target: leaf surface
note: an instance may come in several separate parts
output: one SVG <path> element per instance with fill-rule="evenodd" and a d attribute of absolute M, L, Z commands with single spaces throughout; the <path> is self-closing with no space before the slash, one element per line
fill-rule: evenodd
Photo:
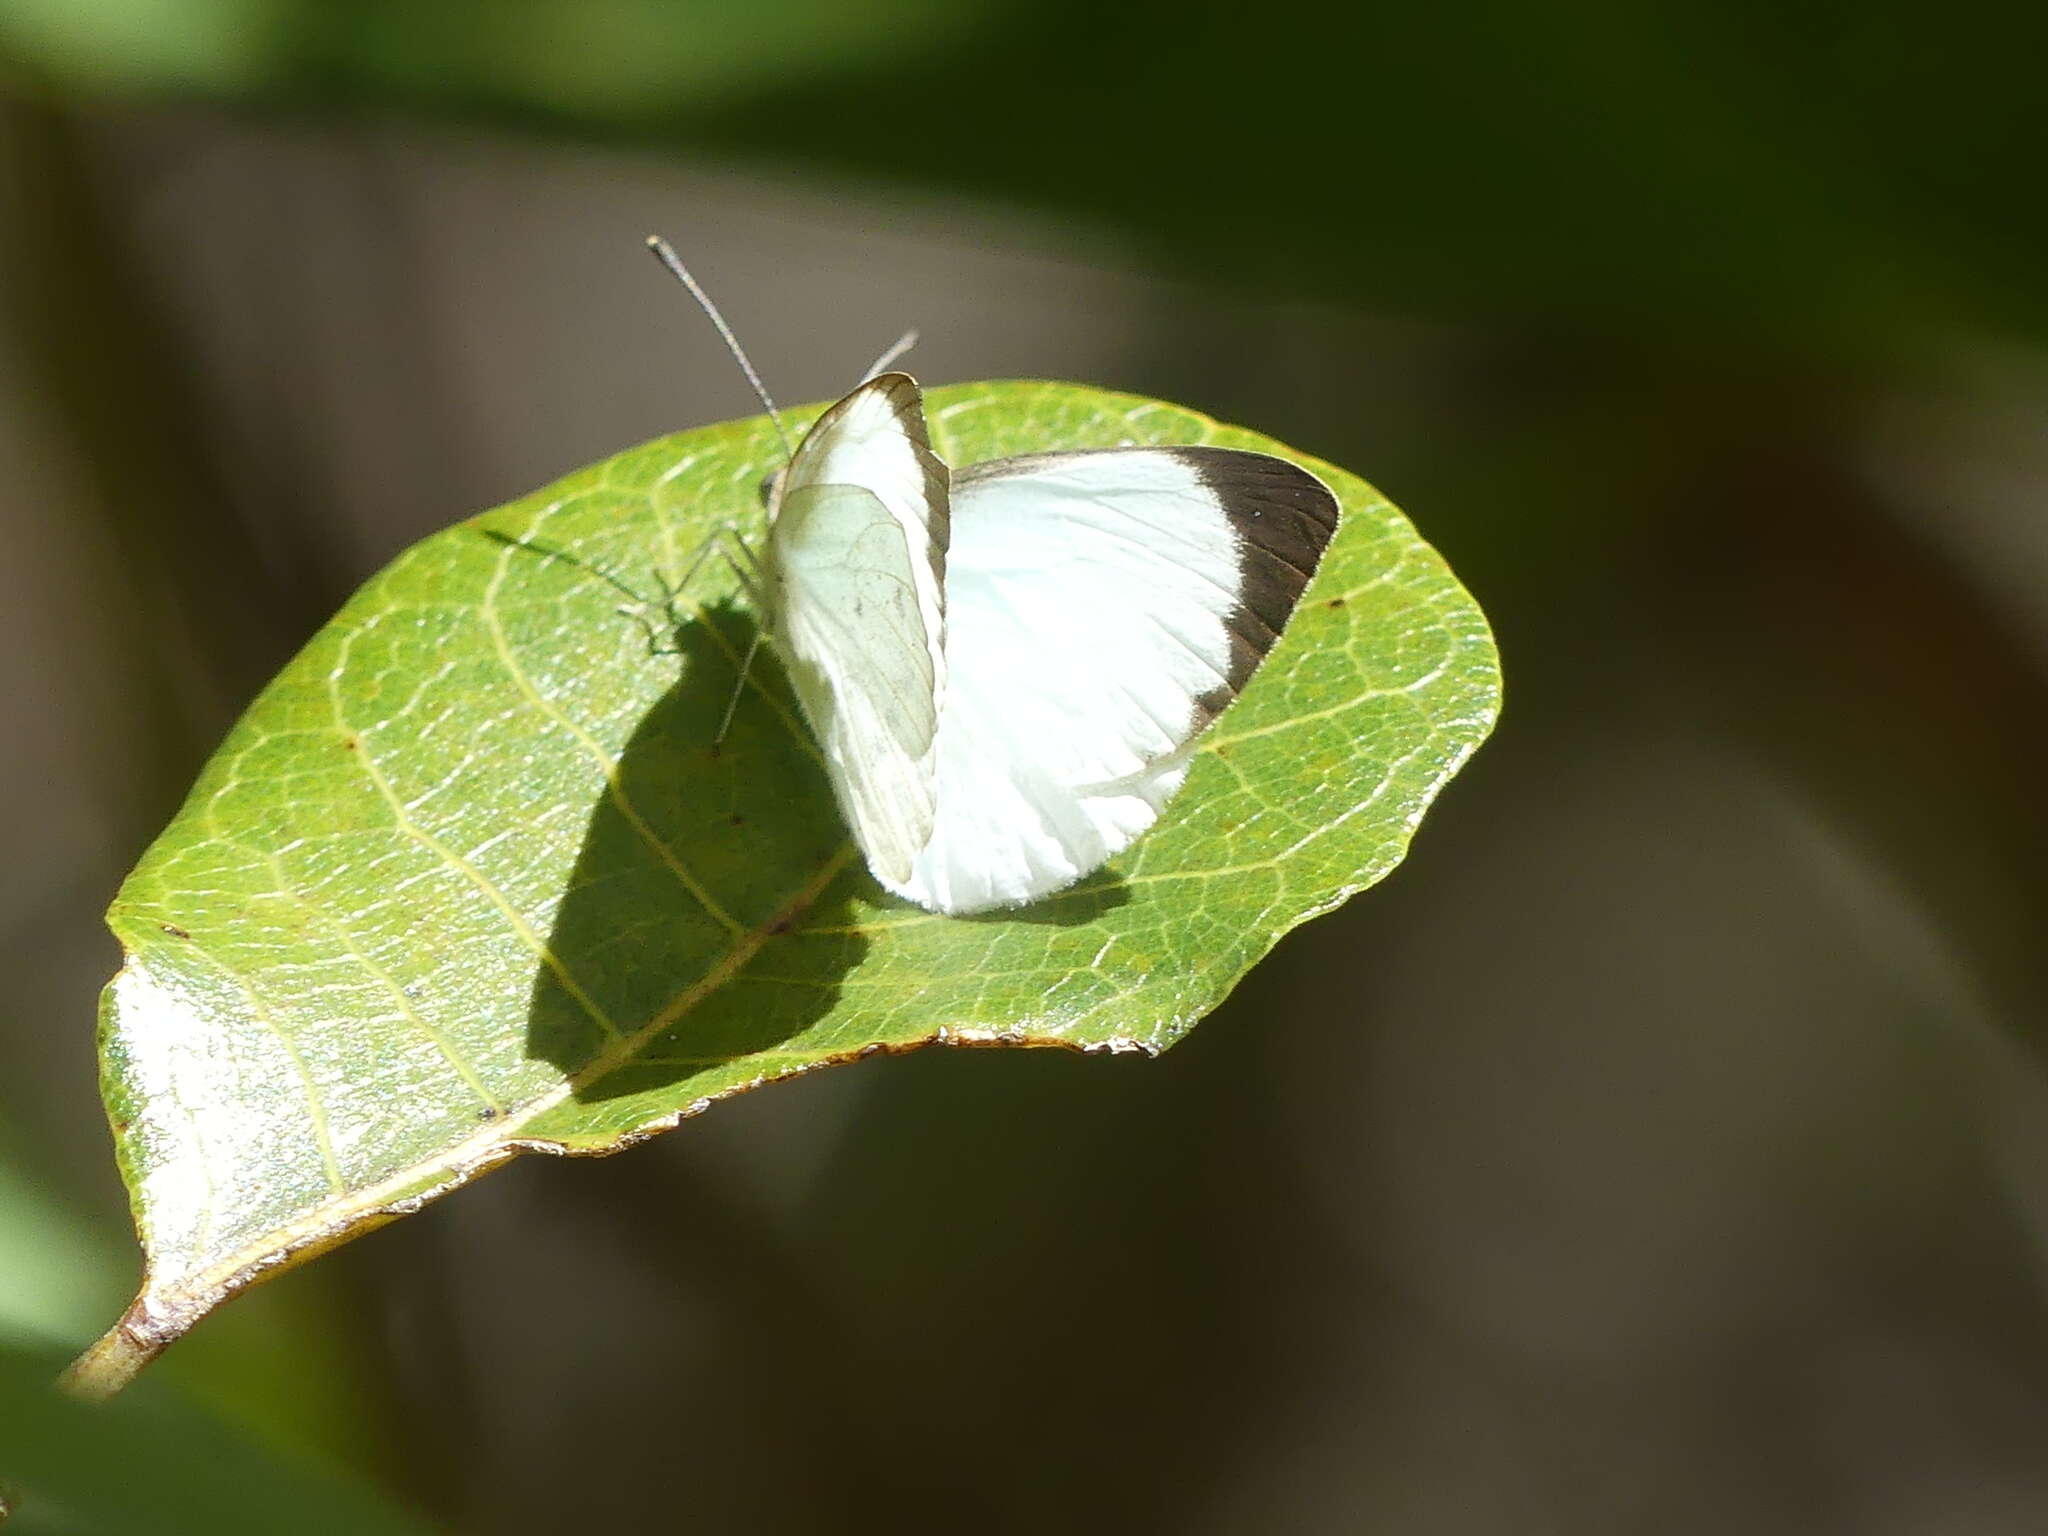
<path fill-rule="evenodd" d="M 712 743 L 754 629 L 729 570 L 707 561 L 677 604 L 622 612 L 622 587 L 648 594 L 724 524 L 759 528 L 758 483 L 781 459 L 761 418 L 661 438 L 421 542 L 370 581 L 260 695 L 121 891 L 109 918 L 129 957 L 102 1002 L 105 1091 L 148 1262 L 138 1302 L 79 1369 L 86 1390 L 108 1391 L 217 1303 L 254 1280 L 418 1206 L 520 1151 L 607 1153 L 669 1127 L 719 1097 L 834 1062 L 941 1041 L 1155 1052 L 1179 1039 L 1286 931 L 1377 880 L 1398 862 L 1433 795 L 1487 734 L 1498 708 L 1498 664 L 1481 612 L 1400 514 L 1357 478 L 1181 408 L 1077 386 L 1008 382 L 935 389 L 928 398 L 934 445 L 953 464 L 1052 448 L 1205 442 L 1286 453 L 1322 475 L 1343 504 L 1342 524 L 1283 641 L 1203 743 L 1187 785 L 1147 837 L 1076 889 L 1019 911 L 967 919 L 935 917 L 882 894 L 855 856 L 785 679 L 765 649 L 721 747 Z"/>

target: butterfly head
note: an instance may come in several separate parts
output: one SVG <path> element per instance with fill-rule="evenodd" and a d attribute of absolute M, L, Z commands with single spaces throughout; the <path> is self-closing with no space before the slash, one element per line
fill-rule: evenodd
<path fill-rule="evenodd" d="M 789 465 L 785 463 L 763 476 L 759 483 L 758 492 L 761 505 L 772 515 L 779 504 Z"/>

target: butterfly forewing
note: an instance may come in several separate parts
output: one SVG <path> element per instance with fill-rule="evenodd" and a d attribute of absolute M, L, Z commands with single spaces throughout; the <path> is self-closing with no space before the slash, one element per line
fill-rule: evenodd
<path fill-rule="evenodd" d="M 965 912 L 1028 901 L 1070 884 L 1148 828 L 1185 776 L 1193 739 L 1235 695 L 1276 639 L 1336 526 L 1335 498 L 1313 475 L 1282 459 L 1221 448 L 1164 448 L 1041 454 L 976 465 L 955 475 L 946 587 L 948 684 L 935 743 L 934 822 L 906 882 L 883 877 L 893 889 L 939 911 Z"/>

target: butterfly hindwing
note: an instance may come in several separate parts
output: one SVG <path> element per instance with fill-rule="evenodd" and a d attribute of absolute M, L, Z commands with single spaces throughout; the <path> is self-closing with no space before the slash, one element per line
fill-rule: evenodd
<path fill-rule="evenodd" d="M 934 748 L 946 678 L 944 591 L 948 513 L 946 468 L 929 448 L 917 385 L 904 374 L 885 374 L 863 384 L 820 417 L 800 443 L 781 482 L 769 536 L 769 624 L 828 766 L 835 794 L 873 871 L 888 884 L 904 881 L 930 833 L 935 813 Z"/>

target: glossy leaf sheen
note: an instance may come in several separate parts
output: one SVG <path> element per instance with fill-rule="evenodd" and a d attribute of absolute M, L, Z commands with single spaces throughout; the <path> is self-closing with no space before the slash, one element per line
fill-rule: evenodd
<path fill-rule="evenodd" d="M 149 1262 L 145 1286 L 122 1331 L 145 1356 L 253 1278 L 404 1212 L 521 1150 L 603 1153 L 673 1125 L 715 1098 L 836 1061 L 938 1041 L 1157 1051 L 1181 1037 L 1285 931 L 1375 881 L 1399 860 L 1427 803 L 1490 729 L 1498 703 L 1497 661 L 1480 611 L 1404 519 L 1359 479 L 1312 461 L 1343 502 L 1342 526 L 1289 631 L 1244 695 L 1206 739 L 1187 786 L 1148 837 L 1077 889 L 1013 914 L 943 919 L 884 896 L 855 857 L 783 675 L 765 648 L 722 749 L 711 743 L 753 628 L 727 569 L 708 563 L 672 613 L 621 614 L 617 580 L 649 592 L 723 522 L 758 529 L 757 485 L 781 455 L 763 419 L 662 438 L 421 542 L 366 585 L 250 708 L 122 891 L 109 917 L 130 958 L 104 997 L 104 1085 Z M 1074 386 L 1028 383 L 939 388 L 929 398 L 934 444 L 954 464 L 1051 448 L 1198 442 L 1288 452 L 1174 406 Z"/>

